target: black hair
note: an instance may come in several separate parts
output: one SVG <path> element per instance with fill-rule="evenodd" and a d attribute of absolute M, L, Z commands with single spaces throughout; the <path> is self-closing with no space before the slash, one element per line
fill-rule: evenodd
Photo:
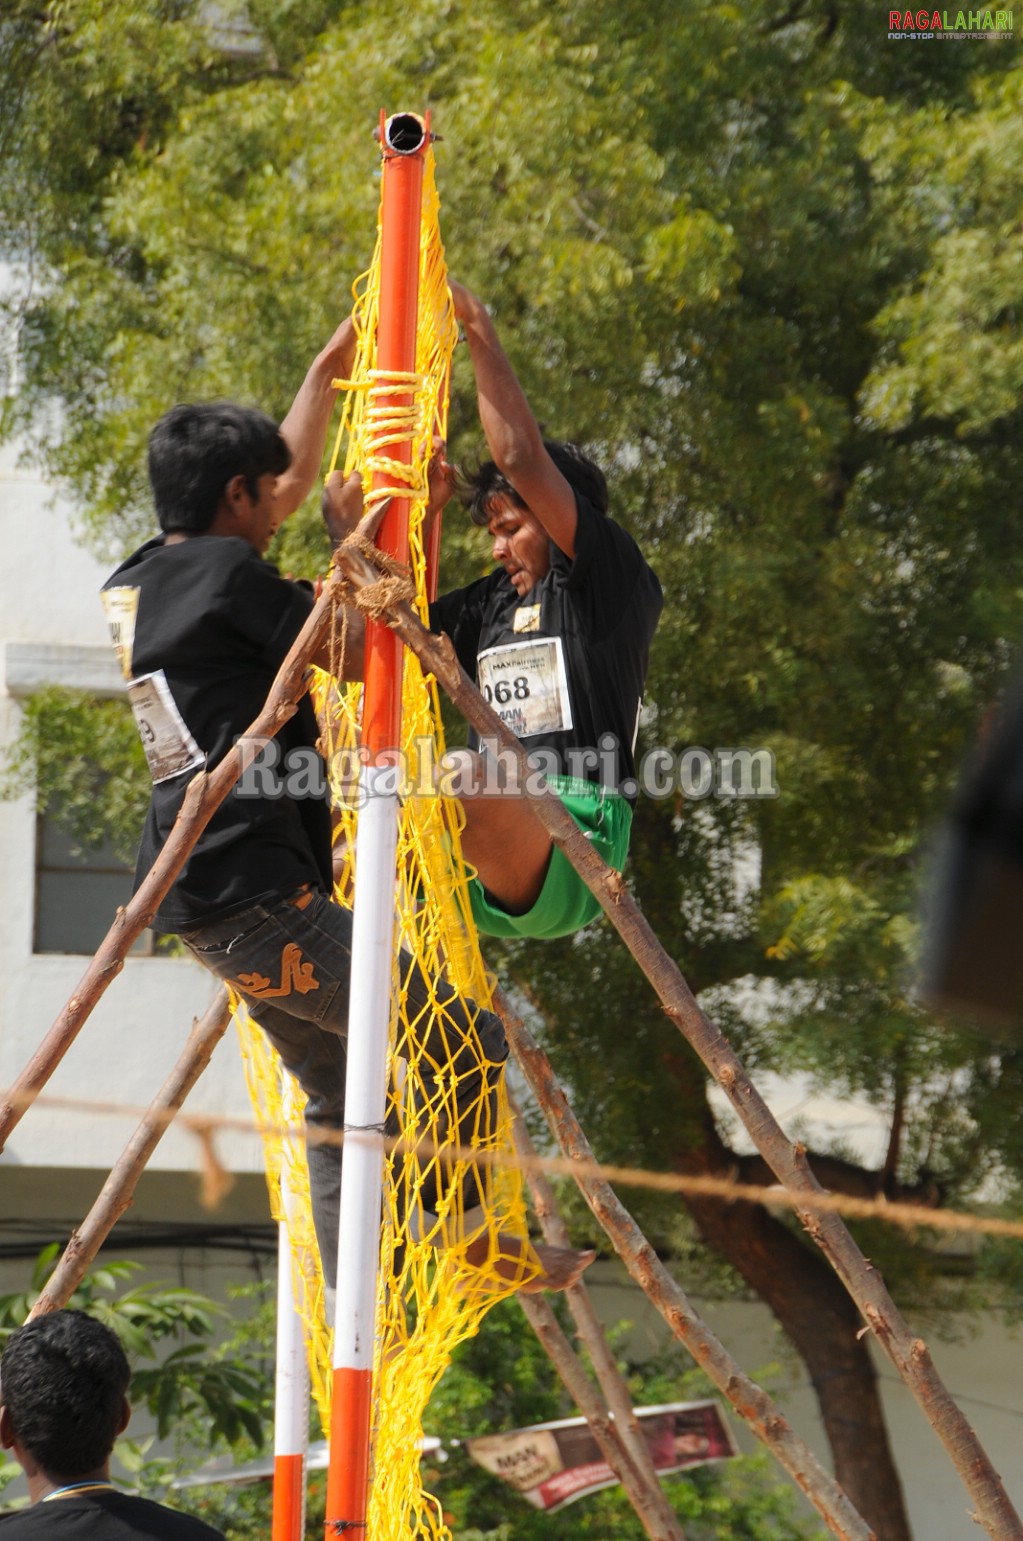
<path fill-rule="evenodd" d="M 11 1335 L 0 1358 L 0 1401 L 7 1409 L 18 1442 L 49 1476 L 71 1481 L 105 1466 L 118 1434 L 131 1371 L 119 1339 L 106 1325 L 78 1310 L 62 1310 L 33 1319 Z"/>
<path fill-rule="evenodd" d="M 602 470 L 573 444 L 546 440 L 542 441 L 549 456 L 573 489 L 595 506 L 600 513 L 607 515 L 609 500 L 607 483 Z M 495 498 L 502 495 L 511 497 L 522 508 L 529 506 L 492 460 L 485 462 L 474 472 L 467 474 L 464 479 L 465 490 L 464 503 L 474 524 L 485 527 L 491 516 L 491 504 Z"/>
<path fill-rule="evenodd" d="M 153 429 L 149 441 L 149 473 L 159 524 L 164 532 L 204 533 L 212 525 L 223 490 L 233 477 L 243 474 L 251 497 L 256 498 L 258 477 L 269 472 L 279 476 L 290 466 L 291 452 L 273 420 L 258 410 L 226 403 L 182 404 L 165 413 Z"/>

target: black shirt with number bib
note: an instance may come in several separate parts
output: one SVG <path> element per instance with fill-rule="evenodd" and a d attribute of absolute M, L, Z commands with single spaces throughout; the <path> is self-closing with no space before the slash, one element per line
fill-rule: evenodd
<path fill-rule="evenodd" d="M 443 595 L 430 607 L 430 626 L 451 636 L 460 662 L 504 723 L 530 749 L 551 750 L 557 756 L 558 774 L 602 784 L 636 802 L 634 747 L 651 640 L 664 602 L 660 583 L 631 536 L 576 492 L 578 519 L 573 560 L 550 542 L 550 571 L 524 596 L 519 596 L 503 567 L 462 589 Z M 578 751 L 592 750 L 584 759 Z"/>
<path fill-rule="evenodd" d="M 276 674 L 312 607 L 311 591 L 282 578 L 248 541 L 237 537 L 201 536 L 167 544 L 161 537 L 147 543 L 121 565 L 104 586 L 102 597 L 155 783 L 136 868 L 136 888 L 155 862 L 179 813 L 187 785 L 198 766 L 213 769 L 260 714 Z M 164 931 L 180 931 L 295 891 L 307 882 L 330 893 L 332 885 L 330 815 L 325 796 L 291 797 L 286 792 L 285 770 L 296 751 L 313 758 L 319 729 L 308 695 L 278 733 L 272 756 L 281 774 L 258 775 L 235 787 L 210 821 L 159 910 L 154 923 Z"/>

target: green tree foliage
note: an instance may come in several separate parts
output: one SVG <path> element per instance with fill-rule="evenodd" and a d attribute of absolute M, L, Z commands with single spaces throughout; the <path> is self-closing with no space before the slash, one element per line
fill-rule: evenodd
<path fill-rule="evenodd" d="M 428 1408 L 427 1428 L 443 1440 L 448 1458 L 429 1469 L 426 1481 L 441 1500 L 456 1541 L 599 1541 L 610 1536 L 627 1541 L 642 1541 L 644 1530 L 618 1486 L 606 1489 L 550 1515 L 533 1509 L 507 1485 L 475 1464 L 458 1442 L 468 1437 L 577 1415 L 542 1348 L 528 1328 L 515 1301 L 506 1301 L 487 1314 L 478 1336 L 460 1345 Z M 667 1480 L 666 1486 L 689 1541 L 807 1541 L 823 1532 L 797 1517 L 792 1493 L 774 1482 L 766 1457 L 758 1456 L 692 1470 L 684 1476 Z M 669 1350 L 653 1361 L 632 1364 L 619 1356 L 637 1403 L 696 1399 L 715 1394 L 705 1379 L 685 1364 L 681 1351 Z"/>
<path fill-rule="evenodd" d="M 200 1516 L 235 1541 L 267 1535 L 271 1516 L 271 1484 L 210 1484 L 179 1491 L 169 1486 L 174 1478 L 197 1470 L 216 1452 L 241 1465 L 264 1449 L 273 1414 L 273 1342 L 276 1314 L 271 1292 L 264 1283 L 234 1291 L 234 1322 L 228 1335 L 214 1348 L 210 1341 L 227 1314 L 211 1300 L 190 1290 L 151 1285 L 122 1288 L 140 1266 L 120 1259 L 89 1272 L 68 1304 L 101 1319 L 118 1334 L 134 1367 L 129 1400 L 155 1417 L 157 1438 L 174 1434 L 174 1458 L 152 1455 L 153 1436 L 121 1438 L 114 1453 L 124 1480 L 155 1497 Z M 457 1541 L 474 1541 L 484 1528 L 493 1541 L 557 1541 L 558 1536 L 643 1538 L 643 1531 L 618 1488 L 584 1499 L 557 1517 L 545 1517 L 469 1460 L 459 1442 L 467 1436 L 573 1414 L 546 1355 L 511 1301 L 488 1316 L 478 1337 L 462 1347 L 430 1406 L 429 1429 L 451 1444 L 451 1457 L 430 1470 L 427 1478 L 445 1506 Z M 696 1470 L 672 1483 L 673 1495 L 692 1541 L 808 1541 L 816 1532 L 794 1517 L 792 1494 L 778 1484 L 762 1456 Z M 652 1399 L 676 1400 L 709 1395 L 706 1383 L 671 1352 L 631 1370 L 637 1394 Z M 56 1243 L 39 1254 L 28 1290 L 0 1296 L 0 1345 L 23 1322 L 56 1263 Z M 310 1474 L 305 1532 L 312 1537 L 322 1532 L 325 1485 L 322 1474 Z M 19 1471 L 16 1462 L 0 1460 L 0 1493 Z"/>
<path fill-rule="evenodd" d="M 109 839 L 121 860 L 133 860 L 149 799 L 150 781 L 144 753 L 132 715 L 124 700 L 98 700 L 84 693 L 52 686 L 39 692 L 25 703 L 18 734 L 0 758 L 0 797 L 18 796 L 28 785 L 35 788 L 38 808 L 51 807 L 79 846 L 89 848 Z"/>
<path fill-rule="evenodd" d="M 213 1342 L 229 1318 L 225 1308 L 193 1289 L 153 1284 L 124 1287 L 142 1265 L 117 1258 L 95 1268 L 84 1277 L 67 1303 L 69 1309 L 85 1311 L 105 1323 L 121 1340 L 133 1371 L 128 1396 L 133 1408 L 147 1410 L 156 1435 L 124 1435 L 115 1448 L 115 1459 L 138 1487 L 166 1498 L 169 1484 L 183 1466 L 201 1464 L 218 1448 L 244 1446 L 261 1451 L 273 1417 L 272 1355 L 267 1345 L 270 1330 L 244 1326 L 214 1348 Z M 60 1246 L 53 1242 L 38 1255 L 28 1289 L 0 1296 L 0 1347 L 23 1324 L 58 1261 Z M 154 1441 L 174 1436 L 175 1458 L 148 1456 Z M 0 1469 L 0 1490 L 17 1472 L 10 1464 Z"/>
<path fill-rule="evenodd" d="M 645 745 L 763 746 L 776 755 L 777 799 L 640 799 L 630 875 L 652 925 L 753 1066 L 807 1074 L 821 1091 L 866 1098 L 890 1118 L 892 1137 L 883 1170 L 844 1173 L 858 1188 L 969 1204 L 997 1178 L 1008 1198 L 1023 1172 L 1017 1117 L 1020 1057 L 927 1015 L 913 991 L 924 850 L 966 749 L 1015 649 L 1023 584 L 1019 309 L 1023 75 L 1015 47 L 888 44 L 883 18 L 840 0 L 687 1 L 426 0 L 418 7 L 262 3 L 216 10 L 234 41 L 189 0 L 18 0 L 3 23 L 2 189 L 12 215 L 0 241 L 15 264 L 18 384 L 3 417 L 47 472 L 72 487 L 90 540 L 120 553 L 151 528 L 142 457 L 148 425 L 175 399 L 229 395 L 280 413 L 371 251 L 377 195 L 370 131 L 381 107 L 432 109 L 450 269 L 487 298 L 530 397 L 550 431 L 583 441 L 610 470 L 614 510 L 648 550 L 667 592 L 650 679 Z M 632 1163 L 704 1170 L 733 1166 L 728 1130 L 711 1116 L 702 1074 L 655 1006 L 641 1003 L 632 964 L 601 925 L 572 942 L 504 949 L 501 963 L 543 1008 L 558 1061 L 600 1154 Z M 993 1298 L 991 1279 L 1019 1277 L 1003 1249 L 954 1287 L 923 1244 L 885 1232 L 883 1264 L 916 1310 Z M 451 442 L 456 459 L 481 448 L 467 361 L 456 355 Z M 445 557 L 453 582 L 486 569 L 486 546 L 449 515 Z M 315 510 L 303 512 L 283 553 L 296 570 L 315 555 Z"/>

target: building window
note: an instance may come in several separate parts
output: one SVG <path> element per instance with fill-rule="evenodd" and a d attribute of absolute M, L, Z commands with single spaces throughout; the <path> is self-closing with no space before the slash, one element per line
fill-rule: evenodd
<path fill-rule="evenodd" d="M 118 907 L 127 904 L 132 894 L 133 867 L 119 859 L 108 841 L 97 847 L 81 848 L 56 819 L 51 808 L 37 818 L 36 864 L 35 953 L 93 955 L 110 928 Z M 132 956 L 151 956 L 171 949 L 171 940 L 146 929 L 129 949 Z"/>

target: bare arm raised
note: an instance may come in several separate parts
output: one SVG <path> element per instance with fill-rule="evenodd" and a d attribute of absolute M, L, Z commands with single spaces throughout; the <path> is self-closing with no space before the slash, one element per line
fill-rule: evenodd
<path fill-rule="evenodd" d="M 336 397 L 332 382 L 336 378 L 347 378 L 354 361 L 356 339 L 353 324 L 349 316 L 338 328 L 330 340 L 313 361 L 289 411 L 280 426 L 280 431 L 291 452 L 293 462 L 278 481 L 276 495 L 278 522 L 283 521 L 298 508 L 319 477 L 327 431 Z"/>
<path fill-rule="evenodd" d="M 474 366 L 480 419 L 494 462 L 561 551 L 574 558 L 577 509 L 572 488 L 547 453 L 540 430 L 527 399 L 498 338 L 495 327 L 482 301 L 458 283 L 450 282 L 454 311 L 464 331 Z"/>

